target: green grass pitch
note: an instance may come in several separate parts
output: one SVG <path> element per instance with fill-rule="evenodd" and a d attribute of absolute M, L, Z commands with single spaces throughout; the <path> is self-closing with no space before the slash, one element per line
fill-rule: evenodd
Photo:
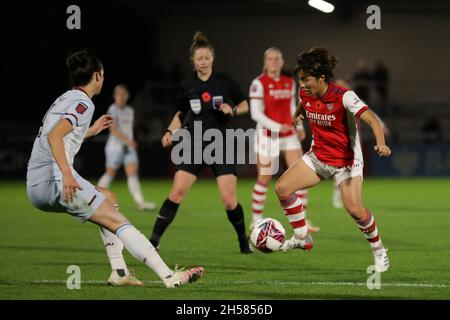
<path fill-rule="evenodd" d="M 165 289 L 154 273 L 124 251 L 126 261 L 146 286 L 138 288 L 110 287 L 105 284 L 111 271 L 97 227 L 89 223 L 82 224 L 68 215 L 43 213 L 32 207 L 26 196 L 25 183 L 8 181 L 0 183 L 0 299 L 450 299 L 450 212 L 449 179 L 366 179 L 364 185 L 364 204 L 375 214 L 382 239 L 389 250 L 391 269 L 381 276 L 381 289 L 369 290 L 366 285 L 368 276 L 367 268 L 373 262 L 368 243 L 345 211 L 334 209 L 331 204 L 332 183 L 326 181 L 310 190 L 308 215 L 322 230 L 314 235 L 315 247 L 311 252 L 297 251 L 267 254 L 256 252 L 251 255 L 240 255 L 234 230 L 227 220 L 214 180 L 202 179 L 196 183 L 181 206 L 176 219 L 164 236 L 161 243 L 161 255 L 170 267 L 201 264 L 205 267 L 205 276 L 196 283 L 173 289 Z M 140 212 L 134 206 L 124 181 L 116 181 L 112 186 L 120 201 L 122 211 L 138 229 L 148 236 L 154 223 L 157 212 Z M 143 182 L 143 191 L 149 199 L 162 203 L 168 194 L 171 184 L 171 180 L 147 180 Z M 292 231 L 277 202 L 272 183 L 264 213 L 281 221 L 290 235 Z M 238 185 L 238 197 L 245 210 L 247 224 L 251 217 L 251 193 L 253 180 L 239 180 Z M 66 286 L 68 265 L 80 265 L 82 282 L 80 290 L 69 290 Z"/>

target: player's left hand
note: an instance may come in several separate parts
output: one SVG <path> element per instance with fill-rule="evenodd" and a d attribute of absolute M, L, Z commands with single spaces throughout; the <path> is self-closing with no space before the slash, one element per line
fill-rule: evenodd
<path fill-rule="evenodd" d="M 388 146 L 384 145 L 376 145 L 374 148 L 374 149 L 380 157 L 387 157 L 391 154 L 391 150 Z"/>
<path fill-rule="evenodd" d="M 99 134 L 102 131 L 110 127 L 116 123 L 111 115 L 102 115 L 101 117 L 97 119 L 91 127 L 92 129 L 92 133 L 95 135 Z"/>
<path fill-rule="evenodd" d="M 219 110 L 225 114 L 233 114 L 233 110 L 231 106 L 229 104 L 225 103 L 221 105 L 220 104 Z"/>

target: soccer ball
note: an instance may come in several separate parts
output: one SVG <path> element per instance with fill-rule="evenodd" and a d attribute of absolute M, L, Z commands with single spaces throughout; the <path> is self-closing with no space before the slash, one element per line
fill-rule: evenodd
<path fill-rule="evenodd" d="M 285 230 L 282 225 L 278 220 L 271 218 L 264 218 L 256 221 L 252 230 L 251 237 L 250 236 L 251 241 L 256 248 L 261 251 L 267 253 L 278 251 L 285 240 L 286 236 Z"/>

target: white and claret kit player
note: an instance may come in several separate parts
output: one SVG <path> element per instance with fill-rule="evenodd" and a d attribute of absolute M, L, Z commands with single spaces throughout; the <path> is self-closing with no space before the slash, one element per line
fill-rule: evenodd
<path fill-rule="evenodd" d="M 97 134 L 115 123 L 110 115 L 103 115 L 90 126 L 95 107 L 91 98 L 101 92 L 104 76 L 103 66 L 95 56 L 85 51 L 79 51 L 66 58 L 70 78 L 74 87 L 56 99 L 43 118 L 43 123 L 35 140 L 28 165 L 27 178 L 27 192 L 30 200 L 35 207 L 46 212 L 68 213 L 83 222 L 89 221 L 100 226 L 100 231 L 112 269 L 108 282 L 112 285 L 143 285 L 143 283 L 134 277 L 127 268 L 122 252 L 123 246 L 136 258 L 154 271 L 161 279 L 167 288 L 174 287 L 195 280 L 203 274 L 203 267 L 196 267 L 186 271 L 171 270 L 164 262 L 150 242 L 119 212 L 114 193 L 106 189 L 95 187 L 76 172 L 73 166 L 75 156 L 86 138 Z"/>
<path fill-rule="evenodd" d="M 385 144 L 383 131 L 379 120 L 359 98 L 354 92 L 339 86 L 332 82 L 334 69 L 338 61 L 325 49 L 317 48 L 298 55 L 296 73 L 300 79 L 299 104 L 294 119 L 294 127 L 302 120 L 302 111 L 304 110 L 312 131 L 313 139 L 311 148 L 301 159 L 289 168 L 277 182 L 275 189 L 287 217 L 294 230 L 294 234 L 292 238 L 284 242 L 281 249 L 287 251 L 294 248 L 298 248 L 310 250 L 313 246 L 313 241 L 305 225 L 303 206 L 295 191 L 299 189 L 311 187 L 330 177 L 334 176 L 341 191 L 344 206 L 368 241 L 372 249 L 375 265 L 375 271 L 383 272 L 388 270 L 389 262 L 386 250 L 381 241 L 375 220 L 370 211 L 362 205 L 363 161 L 357 126 L 355 119 L 359 118 L 370 126 L 374 134 L 376 141 L 375 151 L 382 157 L 390 155 L 391 151 Z"/>
<path fill-rule="evenodd" d="M 129 96 L 129 91 L 125 85 L 117 85 L 114 89 L 114 103 L 108 109 L 107 114 L 112 116 L 116 124 L 110 127 L 110 133 L 105 147 L 106 165 L 106 171 L 98 182 L 98 187 L 108 188 L 117 174 L 117 171 L 123 164 L 127 178 L 128 189 L 136 204 L 140 210 L 151 210 L 157 206 L 152 202 L 148 202 L 144 200 L 138 175 L 138 157 L 136 149 L 138 145 L 134 138 L 134 109 L 127 104 Z"/>
<path fill-rule="evenodd" d="M 281 152 L 288 168 L 302 156 L 302 148 L 298 137 L 303 140 L 306 136 L 302 125 L 298 127 L 298 133 L 292 125 L 293 116 L 296 110 L 296 96 L 297 92 L 294 79 L 281 73 L 284 63 L 281 50 L 275 47 L 270 47 L 265 51 L 263 73 L 252 81 L 249 95 L 251 116 L 253 120 L 257 122 L 254 148 L 257 158 L 258 176 L 252 192 L 252 222 L 250 229 L 257 220 L 262 218 L 269 183 L 274 173 L 272 169 L 278 167 L 274 165 Z M 295 191 L 303 204 L 305 215 L 308 199 L 308 194 L 306 189 Z M 310 232 L 318 232 L 319 228 L 306 221 Z"/>

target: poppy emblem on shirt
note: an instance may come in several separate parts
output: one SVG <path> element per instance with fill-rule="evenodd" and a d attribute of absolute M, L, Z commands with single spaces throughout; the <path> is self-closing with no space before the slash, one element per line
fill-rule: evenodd
<path fill-rule="evenodd" d="M 205 92 L 201 95 L 203 102 L 205 102 L 206 103 L 211 101 L 211 96 L 209 92 Z"/>
<path fill-rule="evenodd" d="M 77 113 L 82 114 L 87 110 L 87 108 L 84 104 L 80 103 L 79 103 L 75 109 Z"/>

